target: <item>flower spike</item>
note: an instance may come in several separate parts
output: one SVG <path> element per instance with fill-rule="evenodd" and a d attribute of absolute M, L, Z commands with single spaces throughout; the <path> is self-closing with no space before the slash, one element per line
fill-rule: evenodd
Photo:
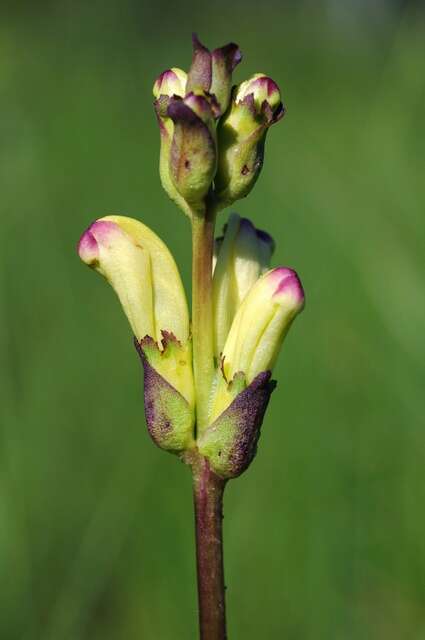
<path fill-rule="evenodd" d="M 156 446 L 175 454 L 192 469 L 195 511 L 200 638 L 226 638 L 225 595 L 222 548 L 222 499 L 227 481 L 245 472 L 255 456 L 263 419 L 276 382 L 270 377 L 284 339 L 295 317 L 304 308 L 304 292 L 296 272 L 286 267 L 269 268 L 275 244 L 271 236 L 234 212 L 230 215 L 221 236 L 214 240 L 217 212 L 251 193 L 262 169 L 266 137 L 270 127 L 281 119 L 285 112 L 277 83 L 261 72 L 232 87 L 232 74 L 242 58 L 240 48 L 233 42 L 211 51 L 193 34 L 193 55 L 188 73 L 175 66 L 160 73 L 153 86 L 154 107 L 160 133 L 159 174 L 165 192 L 189 218 L 192 228 L 192 316 L 191 321 L 180 275 L 172 255 L 159 237 L 139 221 L 113 214 L 95 221 L 82 235 L 77 250 L 82 261 L 102 275 L 112 286 L 130 323 L 144 375 L 144 406 L 148 431 Z"/>

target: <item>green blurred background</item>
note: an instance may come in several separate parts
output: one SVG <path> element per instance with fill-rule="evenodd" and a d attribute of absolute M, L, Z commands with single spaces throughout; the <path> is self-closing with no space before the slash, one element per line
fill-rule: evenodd
<path fill-rule="evenodd" d="M 419 4 L 386 1 L 249 2 L 186 3 L 64 0 L 56 2 L 2 3 L 0 27 L 1 332 L 0 597 L 0 639 L 5 640 L 175 640 L 196 638 L 197 624 L 190 473 L 179 462 L 152 445 L 144 425 L 140 368 L 126 321 L 111 290 L 77 260 L 75 245 L 81 232 L 95 218 L 111 212 L 139 217 L 166 241 L 176 257 L 189 291 L 190 251 L 188 223 L 161 191 L 157 170 L 159 140 L 150 97 L 153 80 L 165 67 L 190 65 L 192 29 L 212 47 L 236 40 L 246 56 L 235 77 L 239 81 L 256 71 L 268 72 L 281 85 L 289 115 L 269 135 L 264 171 L 253 193 L 236 209 L 273 234 L 278 245 L 274 262 L 298 269 L 308 296 L 307 308 L 292 329 L 275 372 L 279 385 L 263 428 L 258 457 L 247 474 L 228 486 L 225 508 L 225 550 L 230 639 L 343 640 L 425 640 L 425 436 L 423 415 L 425 338 L 424 256 L 425 20 Z"/>

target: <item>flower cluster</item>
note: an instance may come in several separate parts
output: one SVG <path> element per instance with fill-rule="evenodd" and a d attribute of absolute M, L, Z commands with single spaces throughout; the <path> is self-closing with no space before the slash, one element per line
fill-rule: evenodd
<path fill-rule="evenodd" d="M 285 114 L 278 87 L 275 82 L 263 74 L 256 74 L 250 79 L 232 88 L 232 73 L 242 57 L 238 46 L 232 43 L 211 52 L 194 36 L 193 41 L 194 48 L 192 64 L 188 74 L 177 68 L 168 69 L 160 75 L 154 86 L 155 107 L 161 135 L 160 172 L 163 187 L 168 194 L 189 216 L 194 211 L 202 210 L 205 198 L 209 193 L 215 200 L 220 209 L 249 194 L 256 181 L 263 163 L 265 138 L 269 127 Z"/>
<path fill-rule="evenodd" d="M 131 327 L 144 370 L 146 420 L 151 437 L 162 448 L 186 458 L 191 455 L 202 455 L 216 474 L 225 479 L 237 476 L 245 470 L 254 456 L 265 410 L 275 384 L 271 379 L 271 371 L 291 323 L 304 306 L 304 293 L 296 272 L 286 267 L 269 268 L 275 244 L 269 234 L 256 228 L 252 222 L 233 213 L 217 239 L 205 284 L 210 290 L 212 313 L 210 320 L 213 348 L 213 373 L 206 408 L 207 421 L 202 424 L 196 418 L 200 410 L 194 378 L 192 334 L 187 301 L 178 269 L 170 252 L 154 232 L 140 222 L 123 216 L 108 216 L 95 221 L 81 237 L 78 249 L 80 258 L 106 278 L 117 294 Z M 165 191 L 190 218 L 204 215 L 209 202 L 216 211 L 247 195 L 257 179 L 263 163 L 265 137 L 270 126 L 281 118 L 285 111 L 276 82 L 260 73 L 232 88 L 232 73 L 241 59 L 240 49 L 232 43 L 211 52 L 194 37 L 193 61 L 188 74 L 176 67 L 163 72 L 154 84 L 155 108 L 161 135 L 160 176 Z"/>

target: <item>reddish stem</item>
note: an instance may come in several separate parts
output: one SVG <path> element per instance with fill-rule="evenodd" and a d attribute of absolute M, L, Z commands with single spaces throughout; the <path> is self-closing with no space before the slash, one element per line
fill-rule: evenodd
<path fill-rule="evenodd" d="M 223 555 L 222 517 L 223 494 L 226 481 L 222 479 L 212 472 L 206 460 L 201 458 L 193 466 L 193 475 L 195 518 L 197 566 L 200 634 L 200 640 L 226 640 L 225 593 Z"/>

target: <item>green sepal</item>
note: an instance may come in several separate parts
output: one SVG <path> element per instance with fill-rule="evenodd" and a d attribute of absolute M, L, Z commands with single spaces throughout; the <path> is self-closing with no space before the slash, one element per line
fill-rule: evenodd
<path fill-rule="evenodd" d="M 165 334 L 164 341 L 165 347 L 162 353 L 151 338 L 147 337 L 140 341 L 135 340 L 136 348 L 141 358 L 144 371 L 144 400 L 146 421 L 149 433 L 153 441 L 161 448 L 174 453 L 179 454 L 186 450 L 191 449 L 194 445 L 194 433 L 195 415 L 193 403 L 189 402 L 177 388 L 171 384 L 158 370 L 167 371 L 167 366 L 172 366 L 175 376 L 175 363 L 183 367 L 190 366 L 190 362 L 185 362 L 185 350 L 173 336 Z"/>
<path fill-rule="evenodd" d="M 233 478 L 238 476 L 246 470 L 255 456 L 263 418 L 272 392 L 276 385 L 275 381 L 270 380 L 271 372 L 266 371 L 259 374 L 247 387 L 242 389 L 227 408 L 198 438 L 197 445 L 200 453 L 207 458 L 213 471 L 222 478 Z M 244 377 L 237 376 L 234 388 L 235 391 L 243 385 Z"/>
<path fill-rule="evenodd" d="M 190 94 L 183 100 L 176 97 L 172 98 L 168 107 L 168 114 L 174 124 L 173 136 L 169 156 L 169 174 L 176 190 L 190 207 L 196 209 L 204 209 L 204 199 L 209 191 L 215 174 L 217 162 L 216 135 L 210 101 L 203 95 Z"/>

